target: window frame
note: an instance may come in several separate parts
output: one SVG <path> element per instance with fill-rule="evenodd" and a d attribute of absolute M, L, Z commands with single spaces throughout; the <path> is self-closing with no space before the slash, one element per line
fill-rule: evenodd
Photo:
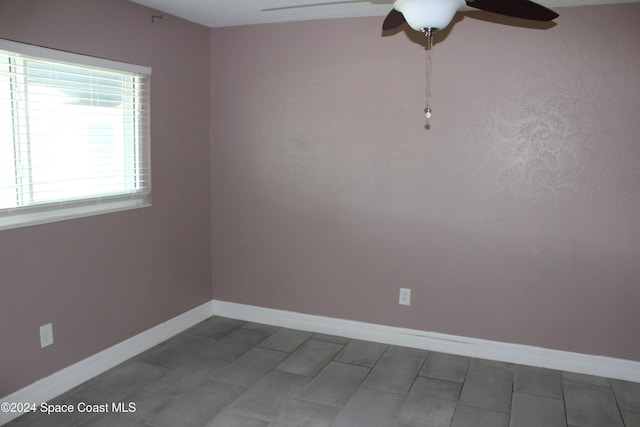
<path fill-rule="evenodd" d="M 65 199 L 49 203 L 35 203 L 30 205 L 5 208 L 0 208 L 0 231 L 9 229 L 109 213 L 151 206 L 150 117 L 150 86 L 151 68 L 107 59 L 90 56 L 13 41 L 0 38 L 0 49 L 23 56 L 56 62 L 61 65 L 81 66 L 104 71 L 136 75 L 143 80 L 141 107 L 144 113 L 136 116 L 135 125 L 138 129 L 134 148 L 138 154 L 133 166 L 137 172 L 136 178 L 145 184 L 136 191 L 104 196 L 96 194 L 81 198 Z"/>

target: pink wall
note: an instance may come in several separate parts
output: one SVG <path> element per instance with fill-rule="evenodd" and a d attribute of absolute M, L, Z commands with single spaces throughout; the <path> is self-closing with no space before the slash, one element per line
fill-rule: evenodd
<path fill-rule="evenodd" d="M 152 67 L 151 111 L 153 206 L 149 208 L 0 232 L 0 396 L 4 396 L 36 380 L 158 324 L 211 299 L 209 122 L 210 42 L 209 29 L 165 15 L 163 20 L 151 23 L 151 10 L 123 0 L 0 0 L 0 37 Z M 38 326 L 53 321 L 55 344 L 40 350 Z"/>
<path fill-rule="evenodd" d="M 640 360 L 640 119 L 640 4 L 562 8 L 556 26 L 545 30 L 492 23 L 481 13 L 464 15 L 435 47 L 433 71 L 433 127 L 424 130 L 425 51 L 404 32 L 381 38 L 381 17 L 216 29 L 212 31 L 212 96 L 213 298 L 235 302 L 479 338 Z M 413 288 L 411 307 L 398 306 L 398 287 Z"/>

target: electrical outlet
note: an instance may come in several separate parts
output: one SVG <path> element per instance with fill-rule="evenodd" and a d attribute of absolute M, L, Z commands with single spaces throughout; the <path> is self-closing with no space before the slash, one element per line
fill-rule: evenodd
<path fill-rule="evenodd" d="M 52 323 L 51 323 L 44 325 L 40 326 L 40 338 L 41 348 L 43 348 L 47 346 L 52 345 L 54 341 L 53 338 L 53 334 Z"/>
<path fill-rule="evenodd" d="M 408 306 L 410 305 L 411 295 L 411 289 L 407 288 L 400 288 L 399 297 L 399 304 Z"/>

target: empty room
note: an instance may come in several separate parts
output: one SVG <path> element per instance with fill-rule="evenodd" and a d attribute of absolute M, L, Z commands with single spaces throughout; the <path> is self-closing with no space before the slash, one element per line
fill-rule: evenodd
<path fill-rule="evenodd" d="M 408 427 L 640 427 L 640 119 L 640 3 L 591 0 L 405 0 L 306 1 L 300 0 L 0 0 L 0 426 Z"/>

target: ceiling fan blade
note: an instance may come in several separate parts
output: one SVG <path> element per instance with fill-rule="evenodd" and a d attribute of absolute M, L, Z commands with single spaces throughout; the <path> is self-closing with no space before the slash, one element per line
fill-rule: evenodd
<path fill-rule="evenodd" d="M 541 5 L 529 0 L 465 0 L 468 6 L 482 10 L 508 16 L 540 21 L 550 21 L 559 16 L 557 13 Z"/>
<path fill-rule="evenodd" d="M 400 26 L 406 22 L 406 21 L 402 13 L 401 13 L 393 8 L 386 17 L 383 23 L 382 30 L 386 31 L 394 29 Z"/>

